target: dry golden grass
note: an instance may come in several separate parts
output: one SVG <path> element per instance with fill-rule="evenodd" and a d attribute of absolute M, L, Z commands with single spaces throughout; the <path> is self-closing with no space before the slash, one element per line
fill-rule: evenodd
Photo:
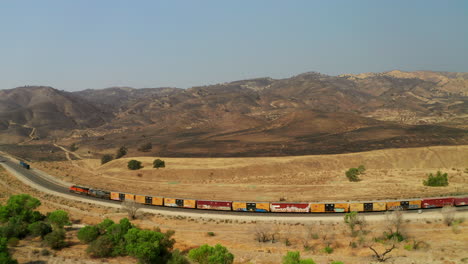
<path fill-rule="evenodd" d="M 61 162 L 40 162 L 33 165 L 56 176 L 77 184 L 82 184 L 98 188 L 142 194 L 203 199 L 270 201 L 276 201 L 283 197 L 290 201 L 325 201 L 406 198 L 443 195 L 468 192 L 468 180 L 464 171 L 468 164 L 468 146 L 445 146 L 435 147 L 381 150 L 348 154 L 265 158 L 162 158 L 166 163 L 166 169 L 152 169 L 152 162 L 156 157 L 134 157 L 115 160 L 101 166 L 97 159 Z M 438 169 L 449 173 L 449 187 L 425 187 L 422 183 L 428 173 L 435 173 Z M 362 164 L 367 168 L 366 173 L 361 176 L 362 182 L 349 182 L 343 173 L 348 169 Z M 127 164 L 130 159 L 136 159 L 142 162 L 144 168 L 137 171 L 127 170 Z"/>

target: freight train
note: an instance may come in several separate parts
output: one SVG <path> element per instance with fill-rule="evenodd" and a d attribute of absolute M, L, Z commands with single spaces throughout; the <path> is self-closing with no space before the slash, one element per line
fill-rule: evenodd
<path fill-rule="evenodd" d="M 353 211 L 360 212 L 375 212 L 397 210 L 404 210 L 434 208 L 438 208 L 446 206 L 463 206 L 468 205 L 468 196 L 462 197 L 445 197 L 388 201 L 348 202 L 313 203 L 301 202 L 269 202 L 223 201 L 203 200 L 180 198 L 172 198 L 157 196 L 149 196 L 118 192 L 100 190 L 76 185 L 69 187 L 70 192 L 104 199 L 117 201 L 134 200 L 135 202 L 147 205 L 186 208 L 206 210 L 234 211 L 255 212 L 276 212 L 299 213 L 344 213 Z"/>

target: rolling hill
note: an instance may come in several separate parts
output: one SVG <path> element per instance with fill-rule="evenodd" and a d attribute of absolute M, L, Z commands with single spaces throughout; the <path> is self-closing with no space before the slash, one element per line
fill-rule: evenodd
<path fill-rule="evenodd" d="M 284 79 L 261 78 L 185 89 L 171 88 L 153 88 L 137 89 L 126 87 L 117 87 L 68 93 L 48 87 L 24 87 L 0 91 L 0 133 L 9 134 L 8 141 L 18 141 L 28 133 L 25 127 L 13 126 L 12 123 L 35 127 L 42 138 L 60 137 L 64 142 L 72 140 L 95 151 L 112 148 L 122 145 L 135 146 L 150 142 L 154 145 L 151 155 L 174 156 L 246 156 L 295 155 L 350 152 L 393 147 L 414 147 L 432 145 L 456 145 L 468 143 L 468 74 L 463 73 L 390 71 L 392 72 L 331 76 L 315 73 L 306 73 Z"/>

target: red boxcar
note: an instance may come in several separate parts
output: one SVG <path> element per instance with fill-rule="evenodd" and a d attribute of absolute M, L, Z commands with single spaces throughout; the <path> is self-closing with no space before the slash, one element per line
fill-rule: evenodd
<path fill-rule="evenodd" d="M 197 209 L 217 210 L 222 210 L 231 211 L 232 207 L 232 202 L 228 201 L 208 201 L 198 200 L 196 201 Z"/>
<path fill-rule="evenodd" d="M 89 188 L 75 185 L 74 185 L 69 188 L 69 192 L 72 192 L 80 194 L 88 194 L 89 190 Z"/>
<path fill-rule="evenodd" d="M 459 198 L 454 198 L 454 202 L 455 206 L 463 206 L 468 205 L 468 197 L 457 197 Z"/>
<path fill-rule="evenodd" d="M 272 212 L 310 212 L 310 204 L 308 203 L 284 203 L 279 202 L 275 203 L 271 203 L 270 206 Z"/>
<path fill-rule="evenodd" d="M 423 199 L 421 205 L 422 208 L 434 208 L 448 206 L 453 206 L 454 204 L 454 198 L 429 198 L 427 199 Z"/>

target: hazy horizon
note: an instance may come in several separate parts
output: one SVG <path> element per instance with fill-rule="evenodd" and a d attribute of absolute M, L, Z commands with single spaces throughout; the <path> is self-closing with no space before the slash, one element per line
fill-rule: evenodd
<path fill-rule="evenodd" d="M 320 2 L 304 1 L 284 2 L 280 1 L 194 2 L 171 1 L 167 2 L 140 1 L 136 2 L 116 1 L 49 1 L 10 1 L 0 5 L 0 32 L 4 41 L 0 42 L 0 70 L 2 74 L 0 90 L 29 85 L 44 85 L 68 91 L 124 86 L 139 88 L 168 87 L 186 88 L 253 78 L 270 77 L 276 79 L 285 78 L 311 71 L 332 75 L 349 73 L 384 72 L 393 70 L 412 71 L 424 70 L 433 71 L 468 72 L 468 30 L 467 1 L 397 1 L 387 2 L 365 1 L 334 1 Z"/>

